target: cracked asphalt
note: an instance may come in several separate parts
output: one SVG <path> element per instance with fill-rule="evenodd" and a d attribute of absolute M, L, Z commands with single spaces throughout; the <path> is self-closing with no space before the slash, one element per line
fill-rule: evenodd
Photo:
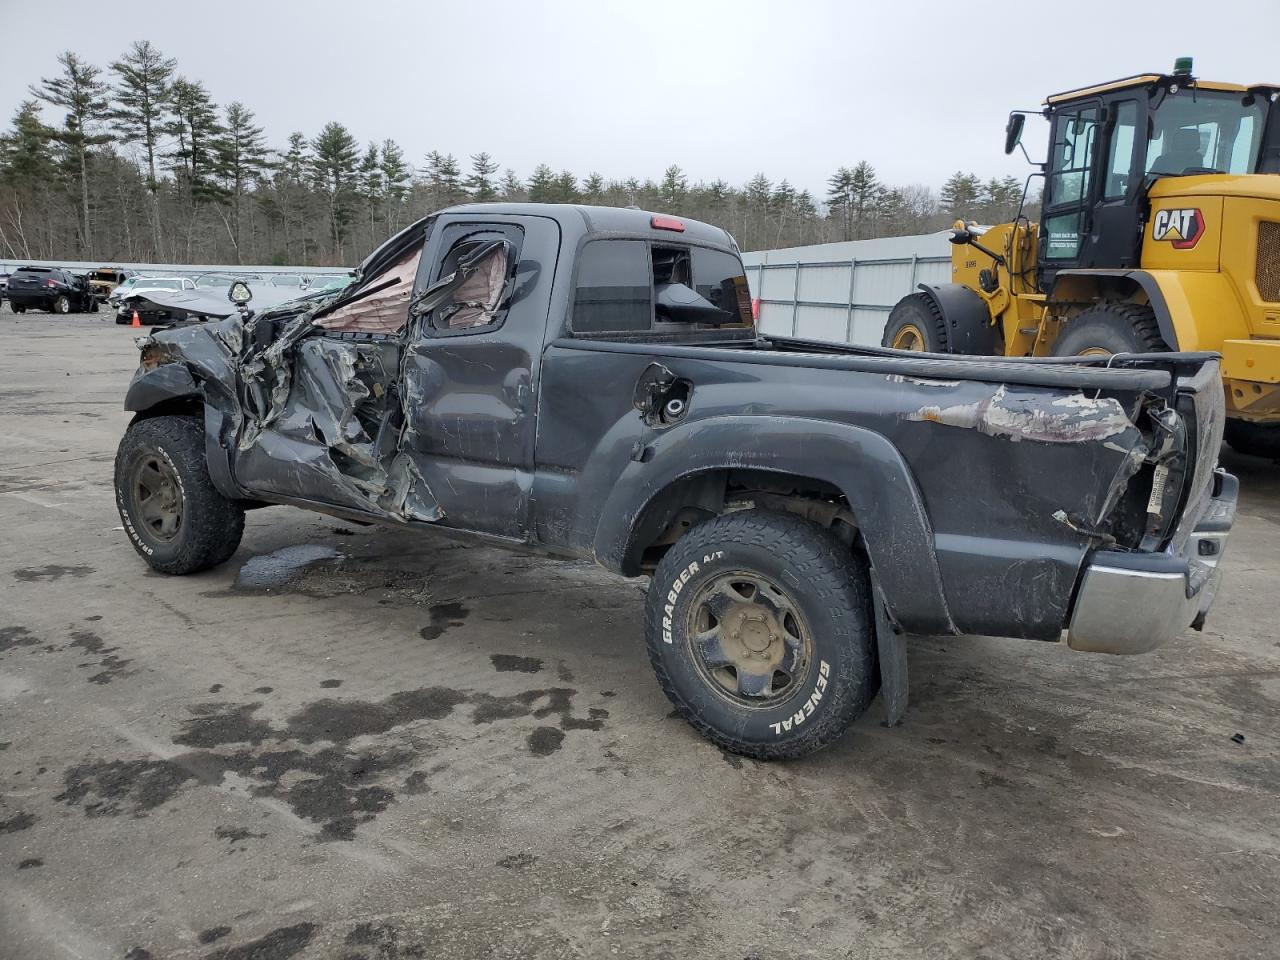
<path fill-rule="evenodd" d="M 1224 454 L 1244 486 L 1221 595 L 1206 628 L 1145 657 L 1122 659 L 1073 653 L 1058 645 L 985 638 L 922 638 L 911 643 L 911 702 L 903 728 L 882 728 L 877 706 L 836 746 L 801 762 L 762 764 L 723 755 L 675 718 L 652 676 L 641 639 L 642 582 L 617 579 L 591 567 L 341 522 L 281 507 L 251 512 L 241 550 L 221 569 L 172 579 L 149 572 L 127 543 L 112 502 L 111 461 L 128 417 L 119 407 L 136 359 L 132 332 L 103 318 L 4 313 L 0 326 L 0 957 L 236 960 L 517 957 L 769 958 L 1275 958 L 1280 937 L 1280 651 L 1274 595 L 1280 564 L 1280 465 Z"/>

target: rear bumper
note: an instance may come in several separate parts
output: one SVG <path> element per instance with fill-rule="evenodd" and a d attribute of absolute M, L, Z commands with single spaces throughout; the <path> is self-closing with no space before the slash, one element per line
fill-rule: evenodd
<path fill-rule="evenodd" d="M 51 294 L 21 291 L 15 292 L 6 291 L 4 297 L 13 305 L 25 307 L 50 309 L 58 294 Z"/>
<path fill-rule="evenodd" d="M 1238 480 L 1232 475 L 1218 469 L 1214 476 L 1212 493 L 1181 553 L 1131 553 L 1103 550 L 1095 552 L 1086 565 L 1069 624 L 1067 643 L 1074 650 L 1120 654 L 1146 653 L 1179 635 L 1189 626 L 1200 628 L 1218 590 L 1221 574 L 1220 563 L 1234 519 L 1238 494 Z"/>

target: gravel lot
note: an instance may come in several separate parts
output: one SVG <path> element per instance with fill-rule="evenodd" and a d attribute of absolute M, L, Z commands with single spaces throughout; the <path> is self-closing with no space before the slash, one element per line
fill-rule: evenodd
<path fill-rule="evenodd" d="M 136 358 L 132 331 L 96 317 L 16 316 L 0 312 L 0 957 L 6 958 L 198 958 L 642 957 L 699 958 L 1276 958 L 1280 934 L 1280 751 L 1276 742 L 1280 668 L 1274 594 L 1280 571 L 1280 466 L 1225 454 L 1244 484 L 1241 512 L 1226 558 L 1226 583 L 1207 628 L 1144 658 L 1079 655 L 1055 645 L 984 638 L 919 639 L 912 647 L 911 705 L 903 728 L 881 728 L 876 704 L 840 744 L 803 762 L 767 765 L 723 755 L 673 718 L 651 674 L 640 636 L 642 582 L 616 579 L 593 568 L 457 544 L 442 537 L 356 527 L 283 507 L 251 512 L 241 551 L 220 570 L 182 579 L 151 574 L 127 544 L 112 502 L 113 450 L 129 418 L 119 406 Z"/>

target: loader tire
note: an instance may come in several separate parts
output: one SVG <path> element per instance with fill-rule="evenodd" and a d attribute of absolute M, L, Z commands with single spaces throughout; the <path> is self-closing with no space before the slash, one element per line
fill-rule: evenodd
<path fill-rule="evenodd" d="M 876 690 L 874 623 L 867 563 L 826 530 L 795 515 L 745 509 L 694 525 L 664 556 L 656 569 L 646 602 L 646 634 L 649 656 L 660 684 L 680 716 L 713 743 L 728 751 L 764 761 L 805 756 L 836 740 L 865 711 Z"/>
<path fill-rule="evenodd" d="M 947 353 L 949 348 L 944 316 L 932 297 L 922 293 L 915 293 L 902 298 L 893 308 L 886 323 L 882 338 L 882 346 L 887 348 L 935 353 Z"/>
<path fill-rule="evenodd" d="M 1060 357 L 1165 352 L 1170 349 L 1161 336 L 1154 311 L 1149 305 L 1132 303 L 1107 303 L 1088 308 L 1066 322 L 1065 329 L 1053 346 L 1052 355 Z"/>
<path fill-rule="evenodd" d="M 1230 418 L 1225 425 L 1224 437 L 1228 445 L 1237 452 L 1242 454 L 1280 461 L 1280 423 L 1262 423 Z"/>
<path fill-rule="evenodd" d="M 125 530 L 137 553 L 154 569 L 165 574 L 184 575 L 209 569 L 229 559 L 239 546 L 244 526 L 244 511 L 240 505 L 222 496 L 212 483 L 207 468 L 203 419 L 191 416 L 160 416 L 132 422 L 121 441 L 115 463 L 116 504 Z"/>

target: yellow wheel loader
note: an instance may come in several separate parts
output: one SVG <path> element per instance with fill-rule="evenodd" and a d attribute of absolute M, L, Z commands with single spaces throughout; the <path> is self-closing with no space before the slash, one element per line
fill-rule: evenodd
<path fill-rule="evenodd" d="M 1220 352 L 1228 410 L 1227 441 L 1241 452 L 1280 458 L 1280 175 L 1280 86 L 1226 84 L 1195 79 L 1190 58 L 1179 58 L 1172 74 L 1147 74 L 1049 96 L 1042 112 L 1050 124 L 1050 149 L 1040 174 L 1045 182 L 1038 224 L 1019 213 L 1014 221 L 985 229 L 958 221 L 953 231 L 952 284 L 923 285 L 892 308 L 881 343 L 888 347 L 939 352 L 1020 356 L 1083 356 L 1175 350 Z M 1006 154 L 1020 147 L 1026 111 L 1014 111 L 1006 129 Z"/>

